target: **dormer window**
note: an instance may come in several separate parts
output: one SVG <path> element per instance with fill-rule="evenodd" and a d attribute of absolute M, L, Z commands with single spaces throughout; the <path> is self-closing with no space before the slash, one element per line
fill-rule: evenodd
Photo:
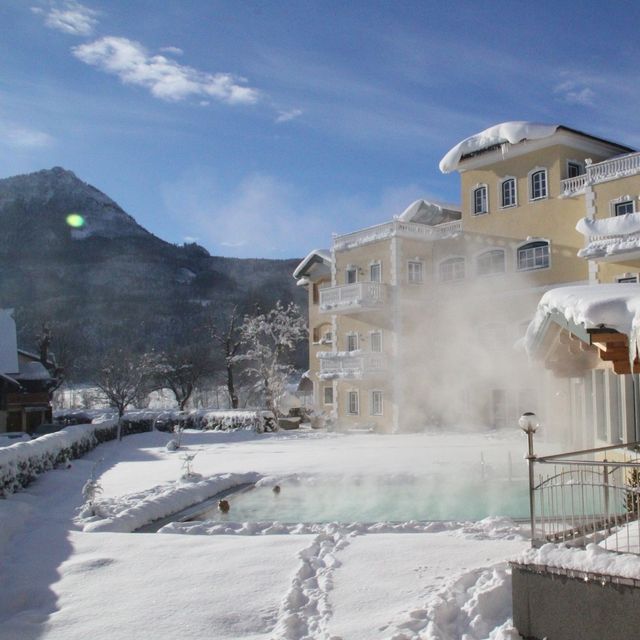
<path fill-rule="evenodd" d="M 547 173 L 546 169 L 541 169 L 535 171 L 530 174 L 530 199 L 535 200 L 545 198 L 547 197 Z"/>
<path fill-rule="evenodd" d="M 473 215 L 480 215 L 488 212 L 488 193 L 486 185 L 482 185 L 477 187 L 473 190 Z"/>
<path fill-rule="evenodd" d="M 501 207 L 504 208 L 516 206 L 517 203 L 516 198 L 516 182 L 515 178 L 508 178 L 503 180 L 501 184 Z"/>

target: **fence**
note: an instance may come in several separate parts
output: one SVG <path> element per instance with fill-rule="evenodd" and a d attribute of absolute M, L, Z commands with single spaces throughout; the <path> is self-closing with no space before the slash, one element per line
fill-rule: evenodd
<path fill-rule="evenodd" d="M 598 542 L 603 548 L 613 551 L 640 554 L 640 441 L 623 445 L 616 445 L 541 457 L 533 455 L 532 446 L 528 457 L 530 466 L 529 482 L 531 514 L 532 546 L 540 546 L 547 542 L 566 542 L 580 547 L 587 542 Z"/>

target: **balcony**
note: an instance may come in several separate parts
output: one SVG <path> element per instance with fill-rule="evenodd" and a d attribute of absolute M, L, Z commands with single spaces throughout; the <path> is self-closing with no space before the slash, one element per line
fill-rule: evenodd
<path fill-rule="evenodd" d="M 585 245 L 578 253 L 579 257 L 604 261 L 610 261 L 624 259 L 640 259 L 640 213 L 633 213 L 620 216 L 605 218 L 598 220 L 583 219 L 578 222 L 576 229 L 585 236 Z"/>
<path fill-rule="evenodd" d="M 640 173 L 640 153 L 631 153 L 594 164 L 586 165 L 586 173 L 582 175 L 566 179 L 561 181 L 561 190 L 563 197 L 571 197 L 582 194 L 587 186 L 625 177 L 635 175 Z"/>
<path fill-rule="evenodd" d="M 388 298 L 387 285 L 376 282 L 362 282 L 327 288 L 320 290 L 320 311 L 334 313 L 350 313 L 380 309 L 386 304 Z"/>
<path fill-rule="evenodd" d="M 364 353 L 360 351 L 354 351 L 350 352 L 322 352 L 318 354 L 320 361 L 320 368 L 319 377 L 324 380 L 339 378 L 352 378 L 359 379 L 370 376 L 381 375 L 386 372 L 387 366 L 386 357 L 381 353 Z"/>

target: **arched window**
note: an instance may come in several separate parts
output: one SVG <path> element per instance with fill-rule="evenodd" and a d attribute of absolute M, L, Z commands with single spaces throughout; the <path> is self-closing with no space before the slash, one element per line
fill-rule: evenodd
<path fill-rule="evenodd" d="M 533 241 L 519 247 L 517 251 L 517 270 L 523 271 L 547 268 L 550 266 L 550 251 L 549 242 L 544 239 L 539 241 Z"/>
<path fill-rule="evenodd" d="M 547 172 L 545 168 L 533 171 L 530 175 L 530 199 L 534 200 L 548 197 L 547 196 Z"/>
<path fill-rule="evenodd" d="M 501 207 L 504 208 L 516 206 L 517 202 L 516 197 L 516 182 L 515 178 L 508 178 L 503 180 L 501 184 Z"/>
<path fill-rule="evenodd" d="M 473 211 L 474 215 L 480 215 L 488 212 L 488 194 L 486 185 L 481 185 L 473 189 Z"/>
<path fill-rule="evenodd" d="M 445 260 L 439 264 L 439 278 L 441 282 L 450 282 L 462 280 L 465 278 L 465 259 L 461 257 L 454 257 Z"/>
<path fill-rule="evenodd" d="M 477 275 L 487 275 L 505 272 L 505 250 L 497 249 L 485 252 L 479 255 L 476 259 L 476 269 Z"/>

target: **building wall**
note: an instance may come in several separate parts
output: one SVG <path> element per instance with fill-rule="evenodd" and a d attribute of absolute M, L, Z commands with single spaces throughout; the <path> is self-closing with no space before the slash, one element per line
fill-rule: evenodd
<path fill-rule="evenodd" d="M 371 263 L 381 264 L 381 281 L 388 289 L 388 310 L 353 308 L 321 312 L 310 303 L 312 321 L 330 323 L 336 333 L 330 351 L 345 352 L 348 333 L 359 334 L 359 351 L 369 352 L 371 331 L 382 330 L 386 375 L 364 373 L 358 378 L 337 378 L 318 382 L 317 404 L 326 410 L 319 396 L 321 388 L 330 383 L 334 390 L 333 414 L 341 426 L 370 426 L 379 430 L 418 429 L 438 423 L 446 412 L 451 420 L 506 426 L 515 423 L 522 410 L 534 410 L 552 430 L 575 430 L 572 403 L 581 403 L 583 414 L 589 387 L 582 380 L 558 379 L 531 366 L 523 351 L 514 350 L 534 312 L 541 295 L 552 286 L 589 282 L 589 262 L 576 256 L 585 239 L 575 229 L 576 223 L 587 214 L 586 196 L 564 197 L 561 181 L 568 177 L 568 161 L 584 165 L 588 157 L 598 163 L 617 152 L 614 147 L 580 140 L 576 144 L 540 143 L 524 146 L 515 153 L 490 152 L 484 165 L 476 156 L 467 167 L 461 164 L 462 235 L 438 239 L 390 237 L 335 250 L 332 286 L 344 286 L 348 267 L 358 267 L 358 282 L 369 282 Z M 596 216 L 601 216 L 610 200 L 627 193 L 638 199 L 640 180 L 632 178 L 595 186 Z M 526 271 L 518 270 L 518 249 L 534 240 L 549 240 L 550 265 Z M 504 250 L 505 272 L 485 275 L 478 273 L 478 260 L 484 253 Z M 441 282 L 441 264 L 453 257 L 465 258 L 465 278 L 458 282 Z M 600 265 L 598 277 L 611 279 L 616 274 L 640 270 L 640 260 Z M 500 186 L 503 179 L 513 176 L 517 185 L 517 205 L 505 208 L 500 207 Z M 531 172 L 543 168 L 547 171 L 547 196 L 536 200 L 530 198 Z M 473 189 L 480 184 L 488 187 L 488 212 L 481 215 L 473 215 Z M 371 391 L 383 391 L 383 416 L 370 416 Z M 423 282 L 409 283 L 408 261 L 423 263 Z M 359 414 L 349 414 L 349 391 L 359 392 Z M 311 344 L 311 361 L 321 346 Z M 318 365 L 312 362 L 311 367 L 317 373 Z"/>

